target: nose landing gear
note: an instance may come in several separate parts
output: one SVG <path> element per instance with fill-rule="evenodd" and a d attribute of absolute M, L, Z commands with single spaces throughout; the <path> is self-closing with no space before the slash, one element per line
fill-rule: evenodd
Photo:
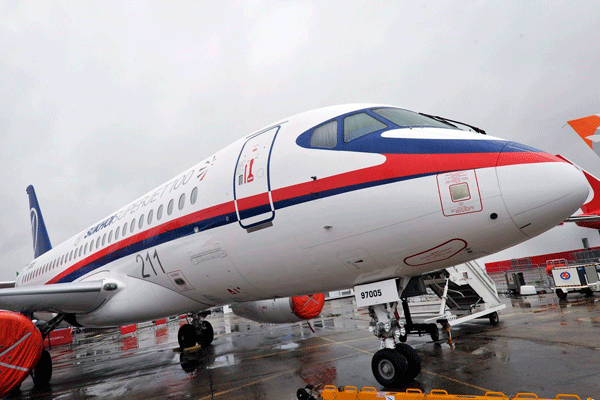
<path fill-rule="evenodd" d="M 406 340 L 406 332 L 403 326 L 400 325 L 397 310 L 397 303 L 391 303 L 391 310 L 384 304 L 373 305 L 369 307 L 369 313 L 372 319 L 370 324 L 369 329 L 381 342 L 381 348 L 373 356 L 371 365 L 373 374 L 376 380 L 382 385 L 388 387 L 401 387 L 405 386 L 409 383 L 420 373 L 421 367 L 420 358 L 415 350 L 410 346 L 401 342 Z"/>
<path fill-rule="evenodd" d="M 188 323 L 181 326 L 178 332 L 178 341 L 181 348 L 183 349 L 195 346 L 196 343 L 202 346 L 207 346 L 211 344 L 214 338 L 214 331 L 212 325 L 204 318 L 210 313 L 190 313 L 188 316 Z M 190 318 L 192 322 L 189 322 Z"/>

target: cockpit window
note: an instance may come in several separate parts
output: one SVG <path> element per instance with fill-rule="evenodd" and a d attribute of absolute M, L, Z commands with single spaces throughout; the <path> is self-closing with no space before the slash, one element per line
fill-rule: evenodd
<path fill-rule="evenodd" d="M 385 124 L 365 113 L 357 113 L 344 118 L 344 142 L 349 142 L 360 137 L 379 130 L 387 128 Z"/>
<path fill-rule="evenodd" d="M 379 108 L 377 109 L 373 109 L 372 111 L 386 119 L 401 127 L 434 127 L 456 129 L 456 127 L 416 113 L 406 110 L 395 108 Z"/>
<path fill-rule="evenodd" d="M 310 141 L 310 147 L 330 148 L 334 148 L 337 144 L 337 121 L 332 121 L 316 128 L 313 132 Z"/>

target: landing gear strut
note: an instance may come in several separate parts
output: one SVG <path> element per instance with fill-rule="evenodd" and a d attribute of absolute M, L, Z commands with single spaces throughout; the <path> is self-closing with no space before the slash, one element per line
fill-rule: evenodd
<path fill-rule="evenodd" d="M 406 340 L 406 331 L 404 327 L 400 325 L 397 309 L 397 303 L 391 303 L 389 310 L 386 304 L 373 305 L 369 307 L 369 314 L 371 318 L 369 329 L 374 335 L 380 339 L 381 347 L 374 355 L 372 361 L 372 372 L 377 381 L 382 385 L 388 387 L 401 387 L 405 386 L 409 383 L 420 373 L 421 367 L 420 358 L 415 350 L 410 346 L 402 342 Z"/>
<path fill-rule="evenodd" d="M 52 376 L 52 361 L 50 353 L 44 348 L 37 364 L 30 372 L 36 387 L 44 387 L 49 384 Z M 39 328 L 43 338 L 47 338 L 51 331 L 55 329 L 65 318 L 67 314 L 58 314 L 53 318 L 42 326 Z"/>
<path fill-rule="evenodd" d="M 214 331 L 212 325 L 204 318 L 210 313 L 190 313 L 188 316 L 188 323 L 181 326 L 178 332 L 178 341 L 181 348 L 183 349 L 195 346 L 197 342 L 202 346 L 207 346 L 211 344 L 214 338 Z"/>

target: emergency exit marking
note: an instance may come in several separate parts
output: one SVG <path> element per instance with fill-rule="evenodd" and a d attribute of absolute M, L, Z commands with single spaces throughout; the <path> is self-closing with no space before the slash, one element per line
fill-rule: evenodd
<path fill-rule="evenodd" d="M 476 174 L 475 170 L 465 170 L 436 175 L 443 216 L 453 216 L 473 213 L 481 211 L 483 208 Z"/>

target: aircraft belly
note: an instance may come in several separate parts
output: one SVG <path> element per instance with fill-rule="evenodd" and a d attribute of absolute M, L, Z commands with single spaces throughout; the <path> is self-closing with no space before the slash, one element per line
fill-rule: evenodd
<path fill-rule="evenodd" d="M 93 312 L 77 316 L 77 321 L 84 326 L 117 326 L 123 324 L 147 321 L 196 310 L 209 309 L 209 305 L 201 303 L 170 289 L 143 279 L 127 276 L 125 280 L 127 289 L 119 292 L 100 308 Z"/>

